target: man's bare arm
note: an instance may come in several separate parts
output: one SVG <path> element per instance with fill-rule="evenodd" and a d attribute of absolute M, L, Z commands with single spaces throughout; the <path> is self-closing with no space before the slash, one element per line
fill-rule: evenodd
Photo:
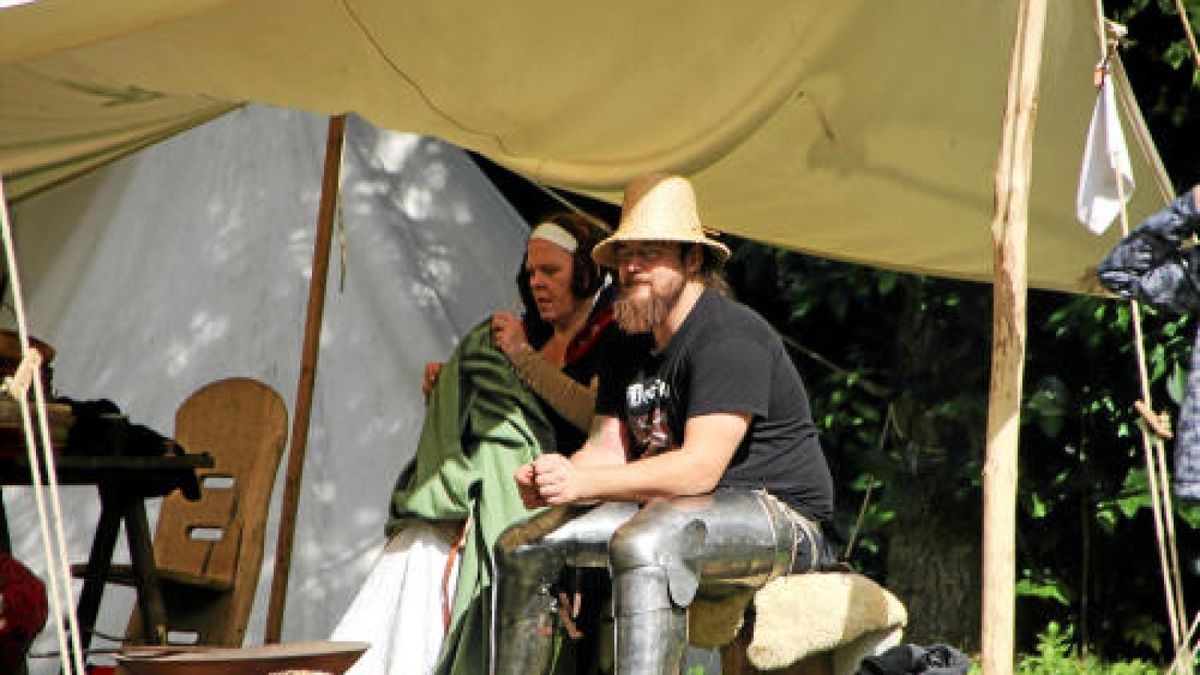
<path fill-rule="evenodd" d="M 578 462 L 579 453 L 569 463 L 540 465 L 537 480 L 539 492 L 548 504 L 562 504 L 594 500 L 637 501 L 707 493 L 715 488 L 749 427 L 751 415 L 719 413 L 699 416 L 689 419 L 685 427 L 683 446 L 654 456 L 620 464 L 591 463 L 591 456 Z"/>
<path fill-rule="evenodd" d="M 580 468 L 589 467 L 615 466 L 626 463 L 628 457 L 626 440 L 620 420 L 616 417 L 596 415 L 593 419 L 588 438 L 582 447 L 570 458 L 572 464 Z"/>

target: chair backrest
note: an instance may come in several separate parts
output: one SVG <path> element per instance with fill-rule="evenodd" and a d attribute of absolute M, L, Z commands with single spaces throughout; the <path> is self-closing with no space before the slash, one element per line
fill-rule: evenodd
<path fill-rule="evenodd" d="M 154 557 L 163 585 L 168 631 L 195 633 L 199 644 L 241 646 L 261 568 L 267 517 L 273 485 L 287 436 L 287 407 L 272 388 L 251 379 L 234 378 L 214 382 L 193 393 L 178 409 L 175 422 L 175 440 L 189 452 L 207 452 L 213 457 L 214 467 L 199 471 L 201 499 L 191 502 L 177 492 L 163 499 L 154 538 Z M 130 634 L 136 629 L 141 617 L 131 619 Z"/>

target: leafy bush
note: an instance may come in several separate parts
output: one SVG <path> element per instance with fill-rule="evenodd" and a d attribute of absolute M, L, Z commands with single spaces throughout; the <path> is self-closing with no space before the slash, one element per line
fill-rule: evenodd
<path fill-rule="evenodd" d="M 1073 645 L 1073 628 L 1068 626 L 1064 629 L 1057 622 L 1051 622 L 1043 632 L 1038 634 L 1037 653 L 1022 656 L 1018 659 L 1016 672 L 1023 674 L 1052 675 L 1151 675 L 1160 672 L 1160 668 L 1153 664 L 1137 659 L 1125 662 L 1103 663 L 1093 656 L 1080 657 Z"/>

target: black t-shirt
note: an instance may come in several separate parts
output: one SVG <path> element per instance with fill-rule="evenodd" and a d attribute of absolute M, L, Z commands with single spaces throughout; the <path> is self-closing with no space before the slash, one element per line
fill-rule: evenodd
<path fill-rule="evenodd" d="M 655 354 L 651 335 L 627 336 L 611 345 L 601 366 L 597 413 L 622 419 L 634 458 L 680 446 L 687 418 L 714 413 L 751 414 L 750 427 L 717 485 L 730 487 L 765 488 L 808 517 L 822 522 L 832 517 L 832 481 L 813 421 L 805 388 L 778 335 L 757 313 L 745 306 L 706 289 L 664 351 Z"/>

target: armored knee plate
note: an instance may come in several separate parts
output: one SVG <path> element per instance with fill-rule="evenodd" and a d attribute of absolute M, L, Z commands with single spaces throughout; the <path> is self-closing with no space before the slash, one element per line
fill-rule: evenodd
<path fill-rule="evenodd" d="M 677 607 L 690 605 L 702 578 L 706 582 L 760 586 L 776 576 L 788 573 L 795 558 L 796 526 L 787 507 L 765 493 L 738 489 L 729 489 L 698 497 L 683 498 L 651 504 L 615 533 L 610 545 L 610 557 L 617 598 L 635 598 L 647 607 L 665 607 L 668 600 Z M 622 571 L 651 567 L 660 570 L 665 590 L 653 591 L 650 571 L 630 576 L 630 582 L 621 584 Z"/>
<path fill-rule="evenodd" d="M 691 603 L 699 584 L 698 558 L 705 541 L 706 529 L 704 522 L 666 502 L 646 506 L 639 515 L 617 531 L 610 542 L 610 563 L 614 580 L 615 610 L 618 615 L 672 607 L 685 607 Z"/>
<path fill-rule="evenodd" d="M 616 672 L 622 675 L 678 673 L 686 642 L 686 606 L 690 604 L 698 586 L 699 579 L 695 564 L 695 554 L 703 543 L 705 528 L 701 521 L 667 523 L 643 519 L 631 523 L 619 530 L 609 545 L 614 589 Z"/>

